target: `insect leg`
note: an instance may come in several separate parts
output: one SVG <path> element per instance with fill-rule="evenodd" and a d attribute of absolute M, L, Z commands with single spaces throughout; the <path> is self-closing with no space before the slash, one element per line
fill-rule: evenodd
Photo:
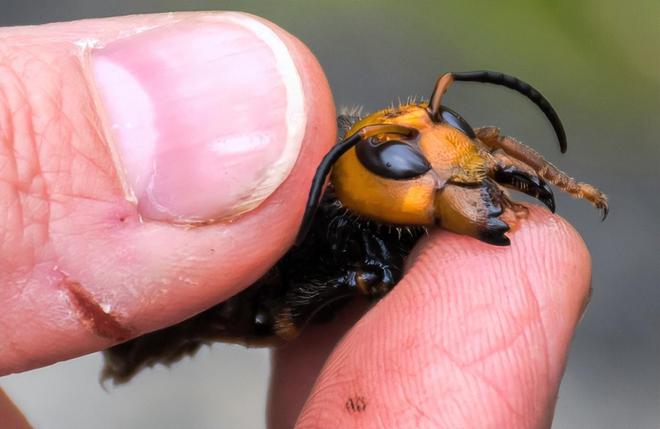
<path fill-rule="evenodd" d="M 497 183 L 511 189 L 521 192 L 538 199 L 544 204 L 554 213 L 555 211 L 555 202 L 553 192 L 551 188 L 542 178 L 538 176 L 534 170 L 522 162 L 510 157 L 500 149 L 496 149 L 492 154 L 495 163 L 489 174 Z"/>
<path fill-rule="evenodd" d="M 275 315 L 274 334 L 286 340 L 290 340 L 298 336 L 301 330 L 309 323 L 325 322 L 332 319 L 334 312 L 351 298 L 360 295 L 372 300 L 380 299 L 390 291 L 402 277 L 403 258 L 408 254 L 411 237 L 395 240 L 392 234 L 376 234 L 371 230 L 366 228 L 353 235 L 353 242 L 360 251 L 354 254 L 354 260 L 347 264 L 351 267 L 335 271 L 330 268 L 323 277 L 311 272 L 300 278 L 297 284 L 287 286 L 287 291 L 280 304 L 280 309 Z"/>
<path fill-rule="evenodd" d="M 540 154 L 530 147 L 519 142 L 512 137 L 501 135 L 499 129 L 492 127 L 485 127 L 475 130 L 479 140 L 493 151 L 500 149 L 510 157 L 523 163 L 531 168 L 538 176 L 577 198 L 584 198 L 596 207 L 602 211 L 602 219 L 604 220 L 608 213 L 607 197 L 601 191 L 589 184 L 577 181 L 566 174 L 549 162 L 543 158 Z"/>
<path fill-rule="evenodd" d="M 334 313 L 352 297 L 360 294 L 359 283 L 369 278 L 354 272 L 349 272 L 342 276 L 311 279 L 305 283 L 292 286 L 282 300 L 274 318 L 273 331 L 279 337 L 287 341 L 295 339 L 307 324 L 331 320 Z"/>

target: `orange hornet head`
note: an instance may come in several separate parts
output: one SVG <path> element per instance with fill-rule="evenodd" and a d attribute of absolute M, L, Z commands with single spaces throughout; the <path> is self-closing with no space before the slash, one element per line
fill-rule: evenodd
<path fill-rule="evenodd" d="M 459 115 L 443 107 L 443 121 L 433 122 L 425 104 L 407 104 L 396 109 L 382 110 L 356 122 L 348 132 L 348 137 L 367 125 L 393 124 L 414 129 L 409 135 L 382 133 L 360 141 L 337 161 L 332 172 L 331 181 L 337 197 L 346 208 L 362 216 L 382 223 L 400 225 L 437 225 L 452 231 L 473 236 L 495 244 L 506 244 L 503 235 L 509 227 L 497 217 L 503 213 L 502 200 L 506 197 L 488 177 L 491 161 L 489 154 L 476 140 L 475 132 Z"/>
<path fill-rule="evenodd" d="M 440 104 L 443 93 L 454 80 L 468 80 L 500 84 L 515 89 L 532 99 L 548 117 L 558 136 L 562 150 L 566 149 L 565 135 L 557 114 L 544 97 L 529 85 L 513 77 L 493 72 L 446 73 L 439 80 L 429 103 L 408 103 L 395 108 L 380 110 L 363 118 L 343 116 L 338 119 L 345 132 L 344 139 L 324 159 L 317 172 L 308 203 L 308 207 L 299 236 L 299 243 L 306 232 L 328 172 L 332 167 L 331 184 L 338 199 L 349 211 L 383 224 L 438 226 L 454 232 L 471 236 L 495 245 L 507 245 L 511 242 L 505 235 L 512 220 L 526 214 L 526 209 L 509 198 L 504 188 L 510 188 L 538 198 L 553 211 L 555 207 L 553 193 L 546 180 L 577 197 L 586 199 L 607 212 L 606 196 L 592 186 L 577 182 L 554 167 L 533 150 L 509 137 L 502 136 L 496 128 L 482 128 L 475 131 L 459 114 Z"/>

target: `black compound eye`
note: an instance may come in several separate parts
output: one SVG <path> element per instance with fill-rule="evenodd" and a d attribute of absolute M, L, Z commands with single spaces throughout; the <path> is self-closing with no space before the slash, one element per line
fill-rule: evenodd
<path fill-rule="evenodd" d="M 425 158 L 415 147 L 408 143 L 395 140 L 390 140 L 380 143 L 375 143 L 370 139 L 356 144 L 356 153 L 359 160 L 365 167 L 373 173 L 389 179 L 408 179 L 420 176 L 430 170 L 431 166 Z"/>
<path fill-rule="evenodd" d="M 442 121 L 459 130 L 466 134 L 469 138 L 475 139 L 476 135 L 474 131 L 464 118 L 454 111 L 448 108 L 443 106 L 441 109 L 441 115 Z"/>

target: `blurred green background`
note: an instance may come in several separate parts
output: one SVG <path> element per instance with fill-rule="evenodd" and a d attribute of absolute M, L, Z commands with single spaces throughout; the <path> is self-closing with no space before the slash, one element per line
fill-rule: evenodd
<path fill-rule="evenodd" d="M 94 17 L 177 10 L 244 10 L 275 22 L 304 41 L 317 56 L 327 74 L 338 106 L 364 105 L 367 112 L 412 95 L 428 97 L 439 72 L 489 68 L 515 75 L 535 85 L 553 102 L 564 122 L 569 140 L 569 153 L 560 157 L 551 129 L 539 112 L 523 98 L 502 88 L 464 83 L 448 93 L 444 102 L 464 115 L 473 126 L 492 124 L 534 146 L 565 170 L 603 189 L 610 197 L 611 216 L 602 224 L 595 209 L 560 195 L 557 209 L 579 229 L 593 254 L 593 299 L 575 337 L 558 402 L 554 428 L 657 428 L 660 421 L 660 259 L 660 235 L 658 230 L 660 153 L 657 132 L 660 115 L 660 3 L 656 1 L 569 0 L 468 1 L 205 1 L 161 0 L 108 1 L 98 0 L 22 1 L 0 0 L 0 26 L 31 24 Z M 97 383 L 99 355 L 92 355 L 36 371 L 0 379 L 0 384 L 12 395 L 37 427 L 59 428 L 220 427 L 262 427 L 267 385 L 268 352 L 216 345 L 171 371 L 159 368 L 138 377 L 133 384 L 104 393 Z"/>

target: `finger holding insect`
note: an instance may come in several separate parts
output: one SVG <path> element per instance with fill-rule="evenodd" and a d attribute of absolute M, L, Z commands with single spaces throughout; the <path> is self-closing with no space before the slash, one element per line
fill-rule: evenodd
<path fill-rule="evenodd" d="M 540 93 L 520 79 L 495 72 L 449 73 L 450 78 L 439 80 L 431 103 L 409 101 L 405 104 L 375 112 L 362 118 L 339 117 L 339 125 L 347 130 L 342 141 L 326 154 L 316 171 L 296 243 L 266 274 L 240 293 L 183 323 L 133 340 L 108 350 L 104 375 L 119 382 L 126 382 L 143 367 L 191 353 L 203 344 L 213 340 L 255 345 L 274 344 L 295 339 L 307 325 L 326 322 L 352 297 L 362 295 L 372 299 L 383 297 L 401 278 L 402 262 L 426 229 L 436 227 L 475 238 L 491 245 L 508 246 L 512 243 L 506 233 L 517 229 L 530 213 L 526 207 L 512 199 L 501 187 L 510 187 L 536 197 L 554 209 L 552 193 L 535 167 L 548 165 L 536 152 L 518 143 L 499 136 L 499 130 L 483 128 L 480 140 L 472 127 L 458 113 L 440 104 L 442 95 L 453 80 L 476 81 L 508 86 L 525 95 L 540 107 L 555 128 L 561 149 L 565 149 L 565 134 L 555 111 Z M 173 345 L 164 350 L 148 347 L 153 342 Z M 191 335 L 195 336 L 193 348 L 182 348 Z M 330 186 L 322 193 L 327 175 L 331 171 Z M 217 320 L 206 331 L 204 320 Z M 529 156 L 516 156 L 515 149 Z"/>
<path fill-rule="evenodd" d="M 461 236 L 437 232 L 413 251 L 411 268 L 397 289 L 362 320 L 337 347 L 326 364 L 299 419 L 297 427 L 399 427 L 424 422 L 435 427 L 532 427 L 549 424 L 571 334 L 586 299 L 590 274 L 589 257 L 583 242 L 569 225 L 537 208 L 529 209 L 511 200 L 497 185 L 509 187 L 534 196 L 554 210 L 553 193 L 532 165 L 488 141 L 484 143 L 461 116 L 441 105 L 441 97 L 455 79 L 450 72 L 439 79 L 429 105 L 408 104 L 378 112 L 356 121 L 346 134 L 371 124 L 394 123 L 415 127 L 420 133 L 404 143 L 428 160 L 427 167 L 411 177 L 398 177 L 395 163 L 373 156 L 357 156 L 358 147 L 338 160 L 332 182 L 342 204 L 368 218 L 395 225 L 404 215 L 417 214 L 420 224 L 428 223 L 428 216 L 444 229 L 465 235 Z M 555 128 L 562 151 L 566 150 L 566 135 L 555 111 L 540 93 L 519 79 L 493 72 L 459 73 L 459 80 L 504 84 L 526 95 L 540 107 Z M 523 345 L 512 343 L 528 328 L 530 332 L 526 339 L 547 350 L 543 355 L 534 355 Z M 499 252 L 464 238 L 470 235 L 488 243 L 509 246 L 511 239 L 503 234 L 512 228 L 510 235 L 516 244 Z M 417 205 L 401 204 L 409 195 L 426 189 Z M 499 377 L 494 379 L 479 366 L 488 361 Z M 520 307 L 507 302 L 507 295 L 522 295 Z M 472 412 L 474 403 L 484 411 L 483 415 Z M 288 427 L 289 422 L 282 420 L 272 427 Z M 370 190 L 360 198 L 354 198 L 362 188 Z M 509 355 L 516 355 L 516 365 L 512 365 Z M 546 323 L 556 317 L 563 323 Z M 391 192 L 402 185 L 405 192 Z M 287 377 L 275 374 L 275 382 Z M 547 292 L 561 290 L 557 296 Z"/>
<path fill-rule="evenodd" d="M 510 235 L 513 247 L 492 247 L 467 237 L 445 232 L 434 232 L 420 243 L 412 253 L 403 280 L 350 330 L 329 356 L 300 415 L 296 428 L 349 427 L 373 428 L 388 427 L 545 427 L 550 423 L 570 341 L 587 299 L 590 281 L 590 257 L 582 240 L 575 230 L 562 219 L 539 207 L 529 207 L 529 214 Z M 297 351 L 314 356 L 316 351 L 311 340 L 307 349 L 301 344 Z M 274 380 L 285 380 L 294 375 L 274 374 Z"/>

